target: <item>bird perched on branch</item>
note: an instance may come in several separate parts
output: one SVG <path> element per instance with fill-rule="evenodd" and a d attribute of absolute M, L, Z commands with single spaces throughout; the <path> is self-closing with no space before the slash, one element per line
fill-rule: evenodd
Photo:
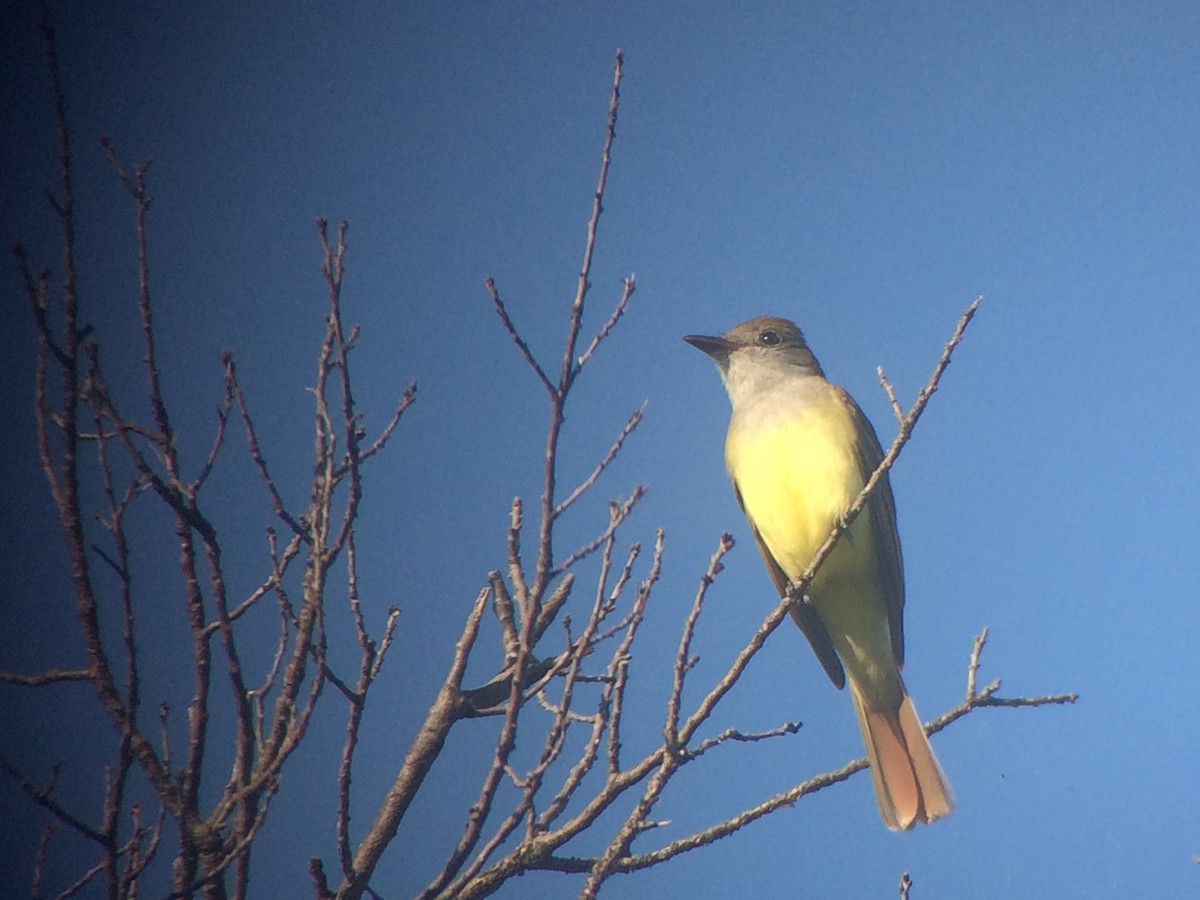
<path fill-rule="evenodd" d="M 802 576 L 884 457 L 871 423 L 846 391 L 830 383 L 795 323 L 779 317 L 758 317 L 738 325 L 722 336 L 689 335 L 683 339 L 715 360 L 733 406 L 725 444 L 725 461 L 736 494 L 775 586 L 784 597 L 792 580 Z M 881 818 L 889 828 L 898 830 L 933 821 L 953 811 L 952 790 L 934 754 L 900 673 L 904 660 L 903 606 L 904 600 L 903 568 L 891 487 L 886 474 L 877 484 L 865 507 L 816 572 L 804 598 L 797 598 L 789 610 L 832 682 L 840 689 L 847 681 L 866 748 Z"/>

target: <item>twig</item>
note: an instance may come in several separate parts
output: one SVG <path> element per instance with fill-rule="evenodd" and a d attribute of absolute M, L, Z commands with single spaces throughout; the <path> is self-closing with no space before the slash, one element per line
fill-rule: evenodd
<path fill-rule="evenodd" d="M 524 339 L 514 324 L 500 296 L 499 291 L 492 276 L 487 276 L 484 281 L 486 289 L 492 301 L 498 316 L 507 333 L 520 350 L 524 359 L 537 376 L 542 385 L 551 396 L 556 395 L 556 389 Z"/>
<path fill-rule="evenodd" d="M 172 482 L 181 483 L 175 438 L 163 396 L 157 357 L 157 347 L 153 325 L 153 308 L 150 292 L 150 271 L 147 241 L 147 215 L 152 202 L 147 190 L 145 177 L 150 165 L 149 161 L 138 165 L 132 178 L 125 171 L 118 160 L 115 149 L 107 138 L 102 138 L 101 142 L 110 163 L 135 201 L 139 280 L 138 307 L 143 337 L 143 349 L 152 415 L 157 431 L 163 438 L 163 459 Z"/>
<path fill-rule="evenodd" d="M 31 880 L 31 897 L 39 900 L 42 896 L 42 880 L 44 876 L 50 841 L 56 830 L 56 826 L 53 822 L 46 825 L 42 830 L 37 846 Z"/>
<path fill-rule="evenodd" d="M 212 445 L 201 470 L 188 488 L 194 493 L 198 492 L 214 470 L 220 450 L 223 448 L 228 420 L 234 401 L 233 391 L 227 376 L 225 397 L 222 404 L 216 408 L 217 420 L 217 426 L 214 436 Z"/>
<path fill-rule="evenodd" d="M 511 664 L 517 657 L 519 645 L 519 634 L 514 613 L 513 602 L 500 571 L 493 570 L 487 574 L 492 591 L 493 602 L 492 609 L 500 626 L 506 664 Z"/>
<path fill-rule="evenodd" d="M 905 416 L 904 411 L 896 396 L 895 390 L 893 386 L 886 376 L 882 365 L 878 365 L 876 370 L 879 381 L 888 397 L 893 412 L 898 422 L 903 423 Z"/>
<path fill-rule="evenodd" d="M 92 841 L 103 846 L 106 840 L 105 836 L 69 811 L 52 797 L 53 779 L 47 787 L 38 787 L 11 761 L 6 756 L 0 755 L 0 770 L 4 771 L 31 800 L 48 811 L 59 821 L 69 826 L 78 833 Z"/>
<path fill-rule="evenodd" d="M 553 513 L 555 517 L 561 516 L 574 502 L 595 484 L 604 471 L 614 460 L 627 439 L 639 425 L 643 418 L 646 407 L 645 403 L 631 415 L 620 433 L 610 446 L 605 455 L 592 471 L 571 493 L 556 506 Z"/>
<path fill-rule="evenodd" d="M 32 687 L 36 687 L 71 681 L 86 681 L 91 679 L 91 672 L 87 669 L 63 669 L 53 668 L 40 673 L 30 674 L 0 671 L 0 681 L 8 683 Z"/>
<path fill-rule="evenodd" d="M 257 432 L 242 390 L 236 376 L 236 371 L 232 354 L 224 353 L 221 358 L 225 368 L 225 377 L 227 388 L 236 400 L 246 433 L 251 457 L 257 467 L 260 479 L 267 490 L 275 513 L 295 535 L 307 538 L 307 530 L 288 512 L 271 475 L 259 443 Z"/>
<path fill-rule="evenodd" d="M 687 672 L 692 666 L 690 648 L 707 591 L 723 568 L 723 557 L 735 546 L 731 534 L 723 533 L 720 537 L 719 546 L 710 558 L 708 566 L 700 581 L 684 624 L 674 661 L 672 687 L 668 702 L 664 728 L 668 745 L 677 745 L 679 740 L 679 721 L 683 690 Z"/>
<path fill-rule="evenodd" d="M 636 287 L 635 276 L 631 275 L 622 280 L 623 288 L 622 295 L 615 306 L 609 317 L 596 334 L 589 345 L 577 361 L 577 369 L 582 369 L 592 357 L 600 345 L 609 335 L 626 310 L 630 299 L 635 291 Z"/>
<path fill-rule="evenodd" d="M 778 737 L 797 734 L 802 726 L 801 721 L 786 722 L 775 728 L 764 731 L 744 733 L 734 728 L 728 728 L 716 735 L 701 741 L 694 747 L 687 750 L 687 755 L 692 759 L 700 756 L 711 749 L 729 741 L 747 743 L 754 743 Z"/>
<path fill-rule="evenodd" d="M 369 830 L 357 847 L 351 867 L 337 893 L 339 897 L 358 898 L 364 891 L 379 860 L 395 833 L 404 814 L 438 755 L 451 728 L 458 717 L 462 681 L 470 653 L 476 640 L 490 590 L 484 587 L 478 594 L 459 638 L 449 672 L 435 701 L 429 711 L 417 737 L 409 748 L 402 766 Z"/>
<path fill-rule="evenodd" d="M 610 522 L 605 531 L 567 556 L 564 560 L 553 568 L 552 574 L 557 575 L 564 572 L 599 549 L 629 516 L 633 509 L 645 496 L 647 489 L 640 485 L 636 485 L 629 498 L 620 504 L 614 504 L 614 513 L 610 518 Z"/>
<path fill-rule="evenodd" d="M 622 638 L 612 654 L 606 674 L 612 686 L 610 694 L 611 700 L 610 731 L 607 751 L 611 777 L 614 771 L 619 768 L 619 756 L 621 748 L 621 733 L 631 658 L 631 648 L 644 615 L 651 591 L 660 576 L 664 543 L 664 532 L 660 528 L 656 533 L 655 546 L 648 575 L 639 587 L 629 614 L 621 623 Z"/>
<path fill-rule="evenodd" d="M 974 640 L 973 648 L 970 657 L 967 674 L 966 696 L 968 700 L 976 696 L 976 684 L 980 657 L 988 636 L 988 628 L 984 627 Z"/>
<path fill-rule="evenodd" d="M 589 219 L 583 259 L 580 270 L 576 296 L 571 305 L 566 344 L 563 355 L 559 381 L 559 392 L 565 392 L 593 349 L 589 347 L 581 360 L 575 360 L 575 351 L 587 294 L 590 288 L 590 276 L 609 169 L 612 161 L 612 148 L 615 140 L 624 58 L 622 51 L 617 50 L 614 57 L 613 78 L 605 140 L 597 183 L 593 197 L 592 213 Z M 634 289 L 634 279 L 626 278 L 624 292 L 614 311 L 593 343 L 597 343 L 608 333 L 624 311 L 625 306 Z"/>
<path fill-rule="evenodd" d="M 392 416 L 370 446 L 359 453 L 359 461 L 364 462 L 383 450 L 392 434 L 399 424 L 404 413 L 415 403 L 417 392 L 417 384 L 414 380 L 407 385 Z"/>

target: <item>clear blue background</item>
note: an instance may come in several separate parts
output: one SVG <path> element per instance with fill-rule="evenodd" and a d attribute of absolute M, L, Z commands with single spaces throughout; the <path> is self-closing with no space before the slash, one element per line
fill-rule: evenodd
<path fill-rule="evenodd" d="M 380 426 L 410 378 L 421 391 L 387 455 L 371 466 L 359 532 L 363 601 L 377 628 L 390 602 L 404 609 L 391 662 L 372 702 L 357 777 L 356 828 L 367 823 L 445 669 L 471 598 L 502 559 L 510 498 L 536 499 L 545 416 L 538 386 L 497 323 L 481 281 L 491 274 L 538 355 L 557 359 L 598 164 L 614 49 L 627 53 L 623 102 L 586 328 L 598 327 L 630 271 L 639 285 L 628 316 L 580 383 L 563 450 L 564 484 L 583 476 L 634 407 L 648 400 L 647 419 L 591 501 L 566 522 L 562 548 L 603 525 L 604 500 L 644 483 L 651 491 L 624 536 L 648 544 L 665 527 L 667 556 L 638 659 L 644 689 L 628 737 L 632 753 L 655 741 L 678 624 L 722 529 L 739 539 L 701 625 L 697 688 L 715 676 L 775 600 L 725 480 L 720 449 L 728 404 L 710 363 L 678 339 L 770 312 L 798 319 L 830 376 L 857 395 L 887 443 L 895 427 L 874 371 L 882 363 L 906 404 L 925 380 L 960 311 L 980 292 L 984 306 L 894 475 L 909 588 L 907 682 L 927 718 L 960 700 L 972 635 L 991 626 L 982 679 L 1002 677 L 1007 695 L 1079 691 L 1076 707 L 978 712 L 934 740 L 960 801 L 951 820 L 898 836 L 881 827 L 865 774 L 661 868 L 613 882 L 613 896 L 890 896 L 907 869 L 917 898 L 1194 896 L 1200 884 L 1200 827 L 1197 467 L 1200 306 L 1200 8 L 1193 4 L 684 4 L 425 3 L 296 5 L 63 4 L 57 13 L 78 172 L 83 300 L 129 412 L 140 412 L 132 212 L 96 141 L 109 134 L 126 162 L 154 157 L 151 251 L 166 388 L 194 472 L 208 447 L 221 386 L 220 350 L 233 350 L 282 489 L 299 508 L 310 463 L 311 382 L 325 301 L 313 217 L 351 222 L 345 309 L 364 329 L 354 361 L 367 426 Z M 674 824 L 636 843 L 636 850 L 702 826 L 862 753 L 848 698 L 830 688 L 798 633 L 777 633 L 717 724 L 756 728 L 801 718 L 798 737 L 729 750 L 682 776 L 657 813 Z M 31 425 L 32 326 L 13 263 L 4 276 L 3 452 L 0 667 L 21 670 L 80 662 L 57 527 L 37 468 Z M 5 242 L 25 239 L 36 262 L 59 263 L 45 191 L 57 184 L 47 80 L 33 10 L 23 3 L 0 21 Z M 320 854 L 335 869 L 331 823 L 343 708 L 331 690 L 306 748 L 286 775 L 253 868 L 256 897 L 307 895 L 306 858 Z M 491 750 L 495 720 L 462 724 L 374 882 L 385 897 L 409 896 L 427 883 L 452 845 Z M 70 758 L 61 790 L 81 815 L 98 815 L 98 773 L 88 749 L 112 741 L 85 687 L 60 687 L 40 695 L 5 688 L 4 750 L 42 778 L 51 759 Z M 149 714 L 163 697 L 182 718 L 190 678 L 176 671 L 183 631 L 169 530 L 139 556 Z M 210 497 L 237 591 L 258 583 L 270 511 L 234 436 Z M 1 882 L 24 885 L 41 821 L 6 781 Z M 512 882 L 501 897 L 571 896 L 580 882 L 550 873 Z M 93 855 L 65 834 L 50 845 L 66 876 Z M 134 524 L 148 533 L 166 521 L 147 505 Z M 470 677 L 486 679 L 497 652 L 489 645 Z M 270 646 L 270 611 L 254 622 Z"/>

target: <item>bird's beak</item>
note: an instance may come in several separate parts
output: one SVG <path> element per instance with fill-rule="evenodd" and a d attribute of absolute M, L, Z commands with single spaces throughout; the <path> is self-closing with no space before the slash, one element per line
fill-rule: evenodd
<path fill-rule="evenodd" d="M 720 336 L 694 335 L 686 335 L 682 339 L 716 360 L 723 361 L 732 353 L 736 346 L 734 342 Z"/>

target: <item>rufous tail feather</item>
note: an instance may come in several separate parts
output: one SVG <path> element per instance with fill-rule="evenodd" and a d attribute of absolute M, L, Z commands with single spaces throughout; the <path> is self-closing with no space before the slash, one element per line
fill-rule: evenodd
<path fill-rule="evenodd" d="M 897 709 L 876 709 L 870 706 L 855 682 L 851 679 L 851 691 L 870 766 L 879 811 L 886 826 L 893 830 L 907 830 L 917 823 L 930 823 L 952 812 L 954 805 L 952 790 L 936 758 L 909 696 L 902 686 L 902 701 Z"/>

